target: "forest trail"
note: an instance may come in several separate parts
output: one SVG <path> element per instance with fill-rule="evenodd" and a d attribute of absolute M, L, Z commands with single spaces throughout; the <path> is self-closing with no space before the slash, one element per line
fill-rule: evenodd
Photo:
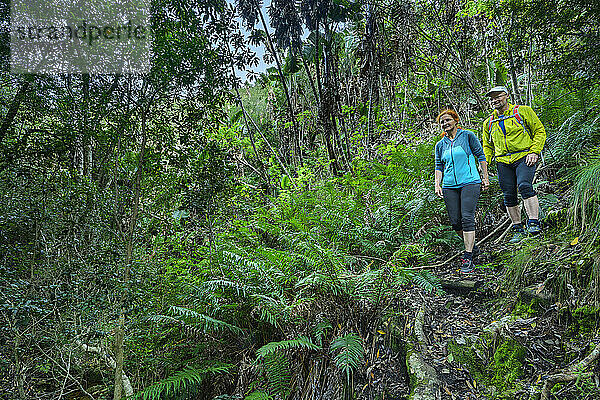
<path fill-rule="evenodd" d="M 439 278 L 444 291 L 443 295 L 427 292 L 418 287 L 412 287 L 406 294 L 403 305 L 411 311 L 407 323 L 409 330 L 407 348 L 414 346 L 426 366 L 432 367 L 428 382 L 415 385 L 411 376 L 412 390 L 421 385 L 431 387 L 424 392 L 437 393 L 432 397 L 414 395 L 411 399 L 427 399 L 440 398 L 446 400 L 504 398 L 508 395 L 513 399 L 548 398 L 550 388 L 557 382 L 573 383 L 576 379 L 575 375 L 566 373 L 560 369 L 572 371 L 576 361 L 582 370 L 587 368 L 599 357 L 595 353 L 583 358 L 598 340 L 573 340 L 573 321 L 559 312 L 561 305 L 545 290 L 543 281 L 514 294 L 507 294 L 503 284 L 504 267 L 491 267 L 498 251 L 512 251 L 516 246 L 489 244 L 482 249 L 478 264 L 486 266 L 477 268 L 473 274 L 461 274 L 457 262 L 440 262 L 432 272 Z M 569 366 L 567 352 L 579 355 Z M 570 385 L 565 385 L 559 393 L 569 390 Z"/>

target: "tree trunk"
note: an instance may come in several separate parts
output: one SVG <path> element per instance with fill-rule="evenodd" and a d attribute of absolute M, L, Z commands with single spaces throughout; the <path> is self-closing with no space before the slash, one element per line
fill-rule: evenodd
<path fill-rule="evenodd" d="M 146 121 L 150 106 L 149 105 L 142 111 L 141 120 L 141 127 L 142 135 L 141 148 L 139 156 L 134 185 L 134 189 L 133 208 L 127 236 L 125 266 L 123 277 L 125 291 L 119 301 L 119 321 L 115 335 L 115 383 L 113 400 L 118 400 L 122 399 L 123 387 L 124 343 L 125 329 L 125 307 L 127 300 L 130 277 L 130 266 L 133 259 L 133 252 L 134 236 L 136 227 L 141 195 L 141 184 L 143 168 L 143 163 L 147 136 Z"/>
<path fill-rule="evenodd" d="M 18 91 L 10 105 L 9 109 L 0 127 L 0 143 L 2 142 L 11 125 L 26 94 L 30 84 L 28 81 L 24 81 L 21 85 Z"/>
<path fill-rule="evenodd" d="M 322 105 L 322 119 L 325 136 L 326 145 L 332 173 L 336 176 L 339 174 L 339 169 L 337 157 L 333 142 L 335 139 L 335 133 L 334 116 L 335 102 L 332 83 L 331 58 L 331 41 L 332 39 L 329 33 L 329 28 L 327 22 L 323 23 L 326 35 L 326 39 L 324 49 L 324 89 Z"/>
<path fill-rule="evenodd" d="M 273 43 L 265 21 L 263 13 L 259 3 L 255 0 L 255 4 L 266 36 L 268 48 L 271 52 L 276 62 L 277 69 L 281 84 L 283 88 L 286 99 L 288 106 L 289 117 L 290 117 L 292 124 L 294 141 L 298 141 L 299 137 L 297 123 L 293 107 L 286 82 L 285 77 L 282 71 L 281 63 Z M 302 156 L 300 147 L 298 147 L 299 151 L 298 157 L 302 161 Z"/>

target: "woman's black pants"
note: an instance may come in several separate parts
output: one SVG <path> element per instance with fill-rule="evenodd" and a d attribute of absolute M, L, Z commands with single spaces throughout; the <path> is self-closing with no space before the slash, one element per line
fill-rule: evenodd
<path fill-rule="evenodd" d="M 465 231 L 467 232 L 475 230 L 475 212 L 481 189 L 480 183 L 466 185 L 460 188 L 443 188 L 443 196 L 446 206 L 448 214 L 452 227 L 456 231 Z"/>

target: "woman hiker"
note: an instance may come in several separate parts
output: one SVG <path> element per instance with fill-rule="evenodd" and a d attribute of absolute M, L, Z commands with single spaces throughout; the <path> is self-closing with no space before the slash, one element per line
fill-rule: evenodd
<path fill-rule="evenodd" d="M 473 271 L 473 250 L 475 242 L 475 212 L 481 189 L 486 190 L 489 184 L 486 158 L 481 144 L 473 132 L 461 129 L 458 125 L 459 117 L 455 110 L 445 109 L 437 117 L 437 121 L 444 132 L 442 139 L 435 146 L 435 192 L 439 197 L 444 199 L 452 227 L 464 241 L 465 250 L 461 260 L 461 273 L 469 273 Z M 477 162 L 481 165 L 482 176 L 478 173 Z"/>

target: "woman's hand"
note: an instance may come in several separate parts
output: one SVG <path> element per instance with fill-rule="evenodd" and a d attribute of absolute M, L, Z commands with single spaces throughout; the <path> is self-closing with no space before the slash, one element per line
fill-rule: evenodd
<path fill-rule="evenodd" d="M 489 180 L 487 176 L 484 176 L 481 178 L 482 182 L 482 190 L 484 190 L 488 189 L 489 185 Z"/>
<path fill-rule="evenodd" d="M 436 184 L 435 187 L 435 192 L 438 197 L 443 198 L 443 192 L 442 187 L 438 184 Z"/>

